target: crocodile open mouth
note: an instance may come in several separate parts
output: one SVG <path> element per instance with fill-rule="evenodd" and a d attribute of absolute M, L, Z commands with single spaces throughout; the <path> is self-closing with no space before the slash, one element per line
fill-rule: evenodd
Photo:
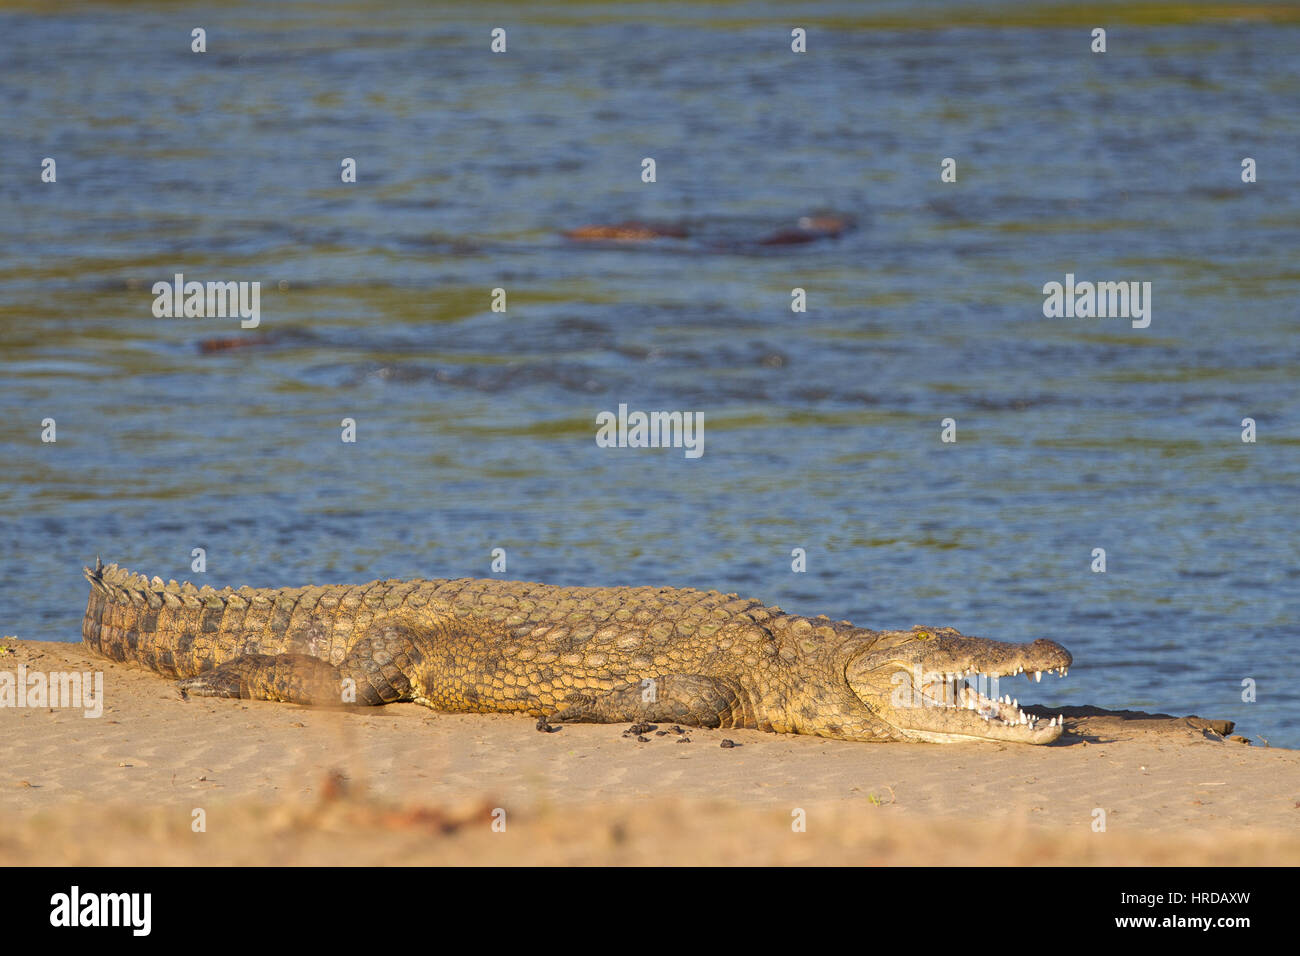
<path fill-rule="evenodd" d="M 1020 675 L 1040 682 L 1044 673 L 1065 677 L 1073 660 L 1066 648 L 1045 638 L 1021 645 L 965 636 L 950 628 L 916 628 L 908 632 L 883 632 L 871 648 L 849 661 L 845 674 L 851 689 L 875 714 L 898 732 L 895 739 L 940 742 L 987 740 L 1041 744 L 1053 742 L 1063 734 L 1063 717 L 1027 712 L 1005 686 Z"/>
<path fill-rule="evenodd" d="M 922 683 L 920 692 L 924 705 L 973 712 L 987 723 L 1010 727 L 1026 727 L 1031 730 L 1038 729 L 1040 717 L 1021 708 L 1018 699 L 1007 693 L 1000 693 L 1001 675 L 986 675 L 968 671 L 961 674 L 943 674 L 927 675 L 928 679 Z M 1047 674 L 1062 677 L 1068 676 L 1068 667 L 1048 668 Z M 1058 715 L 1047 720 L 1046 727 L 1063 727 L 1063 716 Z M 1035 682 L 1040 682 L 1045 671 L 1034 671 L 1032 677 Z M 1017 668 L 1010 676 L 1029 675 L 1023 668 Z"/>

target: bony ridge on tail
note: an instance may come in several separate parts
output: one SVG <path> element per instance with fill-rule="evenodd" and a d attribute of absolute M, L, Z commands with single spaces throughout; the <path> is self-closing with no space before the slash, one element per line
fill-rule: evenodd
<path fill-rule="evenodd" d="M 442 711 L 514 713 L 568 722 L 669 721 L 703 727 L 739 727 L 861 741 L 1000 741 L 1047 744 L 1062 735 L 1062 719 L 1039 721 L 1009 696 L 988 692 L 1000 678 L 1066 672 L 1073 660 L 1065 648 L 1049 640 L 1012 644 L 963 635 L 949 627 L 875 631 L 821 617 L 805 618 L 732 594 L 671 587 L 567 587 L 491 579 L 386 580 L 359 585 L 222 589 L 163 581 L 98 563 L 84 572 L 92 587 L 82 628 L 85 645 L 109 659 L 138 663 L 175 680 L 188 695 L 276 700 L 302 704 L 371 705 L 410 700 Z"/>

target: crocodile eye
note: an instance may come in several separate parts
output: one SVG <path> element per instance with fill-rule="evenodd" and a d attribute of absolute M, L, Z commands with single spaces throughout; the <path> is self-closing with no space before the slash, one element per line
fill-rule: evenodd
<path fill-rule="evenodd" d="M 927 631 L 918 631 L 915 636 L 919 640 L 927 640 L 931 639 L 932 635 Z"/>

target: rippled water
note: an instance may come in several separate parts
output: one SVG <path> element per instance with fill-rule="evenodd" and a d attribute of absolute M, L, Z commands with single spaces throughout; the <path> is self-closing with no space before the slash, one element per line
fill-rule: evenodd
<path fill-rule="evenodd" d="M 6 119 L 0 181 L 0 452 L 4 459 L 0 629 L 24 638 L 77 640 L 86 591 L 79 569 L 98 554 L 149 574 L 186 579 L 193 547 L 208 549 L 207 583 L 274 585 L 488 574 L 491 549 L 507 549 L 508 576 L 574 584 L 668 584 L 723 588 L 874 627 L 945 624 L 991 638 L 1061 640 L 1077 658 L 1068 682 L 1043 684 L 1021 699 L 1225 716 L 1278 745 L 1300 746 L 1300 667 L 1293 610 L 1300 592 L 1295 513 L 1300 479 L 1300 321 L 1296 317 L 1300 100 L 1295 9 L 1254 5 L 1250 19 L 1211 21 L 1186 5 L 1117 6 L 1105 56 L 1088 52 L 1089 23 L 1059 5 L 816 4 L 791 19 L 783 6 L 511 4 L 478 8 L 336 4 L 223 5 L 208 12 L 145 4 L 0 8 L 0 95 Z M 261 329 L 241 332 L 236 319 L 155 319 L 151 286 L 179 271 L 189 279 L 262 282 Z M 618 406 L 703 412 L 706 454 L 596 447 L 594 417 Z M 1152 322 L 1043 318 L 1041 287 L 1065 276 L 1152 282 Z M 619 246 L 573 243 L 564 230 L 626 219 L 683 224 L 693 237 Z M 769 247 L 754 241 L 819 209 L 854 217 L 859 227 L 837 240 Z M 263 346 L 203 351 L 204 340 L 264 336 Z M 809 53 L 789 52 L 790 26 L 808 26 Z M 508 54 L 488 53 L 489 29 L 508 28 Z M 189 53 L 191 27 L 208 30 L 208 53 Z M 341 158 L 358 160 L 359 183 L 340 183 Z M 939 161 L 957 158 L 958 183 L 939 182 Z M 1258 161 L 1259 182 L 1240 182 L 1241 157 Z M 790 312 L 791 288 L 807 289 L 809 312 Z M 58 183 L 38 181 L 44 156 L 56 158 Z M 490 311 L 491 288 L 507 289 L 508 313 Z M 657 159 L 657 183 L 640 182 L 642 157 Z M 1239 440 L 1245 416 L 1258 420 L 1258 443 Z M 791 573 L 791 549 L 807 549 L 807 573 Z M 1242 678 L 1258 680 L 1258 703 L 1242 703 Z M 340 442 L 342 418 L 357 420 L 358 442 Z M 57 443 L 40 442 L 42 419 L 57 420 Z M 940 420 L 952 417 L 959 441 L 940 442 Z M 1096 547 L 1107 549 L 1107 573 L 1089 571 Z"/>

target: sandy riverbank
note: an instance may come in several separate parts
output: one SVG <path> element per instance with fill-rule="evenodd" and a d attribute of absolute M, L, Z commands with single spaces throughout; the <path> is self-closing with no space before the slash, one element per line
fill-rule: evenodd
<path fill-rule="evenodd" d="M 863 744 L 743 731 L 689 731 L 689 744 L 670 733 L 642 743 L 623 737 L 624 725 L 576 725 L 545 735 L 524 718 L 440 714 L 412 704 L 347 713 L 260 702 L 180 699 L 169 681 L 142 669 L 100 660 L 73 644 L 3 641 L 0 670 L 102 670 L 106 697 L 102 716 L 93 720 L 72 709 L 0 708 L 0 864 L 115 863 L 953 863 L 1300 864 L 1300 752 L 1224 741 L 1211 722 L 1067 710 L 1067 735 L 1054 746 Z M 196 809 L 202 811 L 206 831 L 192 831 Z M 1099 810 L 1105 813 L 1105 832 L 1092 829 Z M 802 810 L 807 832 L 791 829 Z"/>

